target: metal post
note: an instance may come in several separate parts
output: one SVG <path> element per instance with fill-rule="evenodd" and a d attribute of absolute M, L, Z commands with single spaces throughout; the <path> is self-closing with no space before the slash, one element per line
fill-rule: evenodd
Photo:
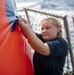
<path fill-rule="evenodd" d="M 67 39 L 69 47 L 70 56 L 72 65 L 73 75 L 74 75 L 74 63 L 73 52 L 71 42 L 71 38 L 70 37 L 68 25 L 67 16 L 66 16 L 62 19 L 64 20 L 64 24 L 67 37 Z"/>

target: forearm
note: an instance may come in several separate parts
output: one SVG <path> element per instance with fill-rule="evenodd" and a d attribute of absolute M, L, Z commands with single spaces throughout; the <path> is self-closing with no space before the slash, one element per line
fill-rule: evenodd
<path fill-rule="evenodd" d="M 47 48 L 44 43 L 39 39 L 37 38 L 35 34 L 30 30 L 32 29 L 30 29 L 25 33 L 25 31 L 23 31 L 24 34 L 26 34 L 26 39 L 27 37 L 28 41 L 35 51 L 41 54 L 45 55 L 49 55 L 50 54 L 50 50 L 48 46 Z"/>

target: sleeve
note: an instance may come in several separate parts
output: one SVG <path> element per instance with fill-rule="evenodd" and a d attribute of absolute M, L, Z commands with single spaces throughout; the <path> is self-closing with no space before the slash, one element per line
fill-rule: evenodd
<path fill-rule="evenodd" d="M 35 33 L 38 38 L 44 43 L 45 43 L 45 41 L 42 37 L 41 34 Z"/>
<path fill-rule="evenodd" d="M 48 42 L 47 43 L 50 48 L 50 52 L 51 50 L 50 56 L 54 57 L 65 56 L 67 55 L 68 47 L 68 46 L 67 42 L 63 39 L 59 39 L 54 41 Z"/>

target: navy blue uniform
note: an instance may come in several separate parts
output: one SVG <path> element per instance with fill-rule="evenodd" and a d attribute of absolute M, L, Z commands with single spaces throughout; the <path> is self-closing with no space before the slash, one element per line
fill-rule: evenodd
<path fill-rule="evenodd" d="M 35 75 L 62 75 L 63 73 L 63 68 L 65 63 L 65 59 L 68 52 L 68 45 L 66 41 L 62 38 L 58 38 L 50 41 L 49 42 L 45 42 L 41 36 L 40 34 L 36 34 L 39 39 L 45 43 L 47 43 L 50 48 L 51 52 L 49 56 L 45 56 L 40 54 L 36 52 L 35 51 L 33 59 L 34 69 Z"/>

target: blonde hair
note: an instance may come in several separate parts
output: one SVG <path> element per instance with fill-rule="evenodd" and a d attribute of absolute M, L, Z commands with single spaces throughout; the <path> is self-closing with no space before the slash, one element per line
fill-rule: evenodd
<path fill-rule="evenodd" d="M 51 22 L 51 23 L 57 27 L 62 28 L 62 26 L 60 22 L 56 19 L 51 17 L 47 18 L 46 18 L 41 21 L 41 25 L 44 21 L 48 21 L 47 20 Z M 57 35 L 57 38 L 61 38 L 62 36 L 62 30 L 60 30 Z"/>

